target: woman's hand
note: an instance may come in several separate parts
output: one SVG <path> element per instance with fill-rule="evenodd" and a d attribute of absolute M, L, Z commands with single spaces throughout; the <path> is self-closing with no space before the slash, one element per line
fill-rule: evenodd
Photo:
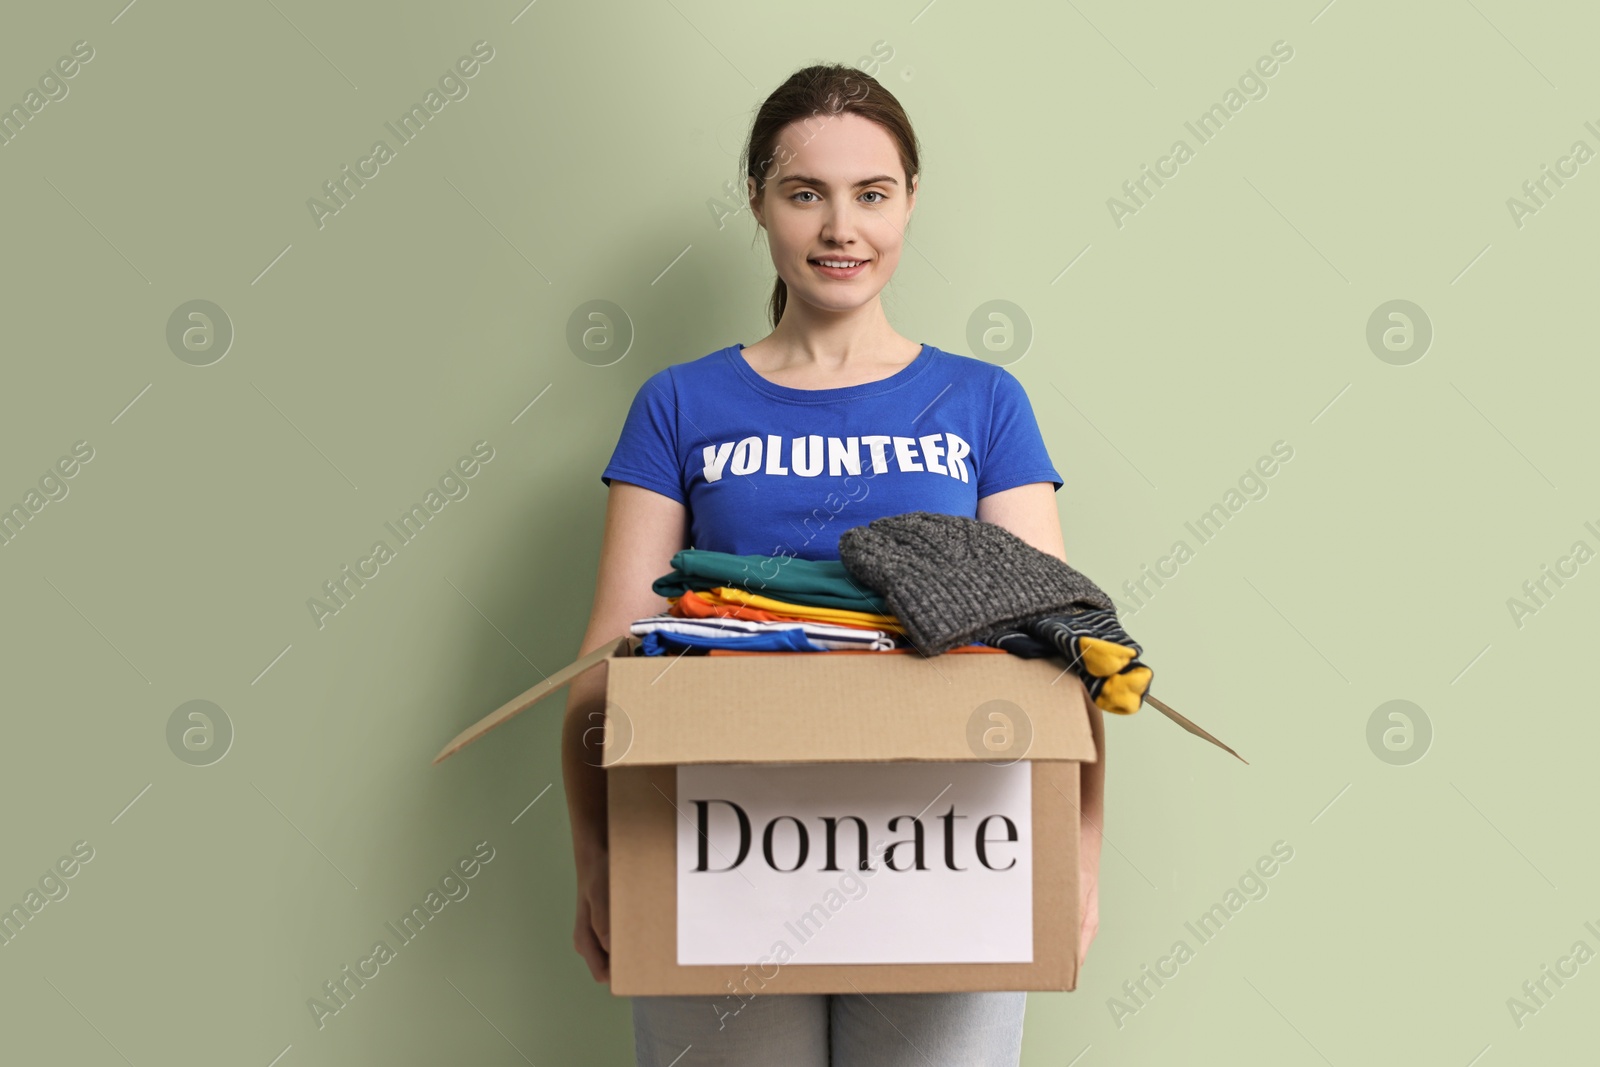
<path fill-rule="evenodd" d="M 1095 743 L 1097 759 L 1091 763 L 1080 763 L 1080 809 L 1079 889 L 1081 924 L 1079 938 L 1079 965 L 1080 971 L 1099 926 L 1098 879 L 1103 840 L 1104 796 L 1106 750 L 1103 712 L 1091 702 L 1088 706 L 1091 734 Z"/>
<path fill-rule="evenodd" d="M 1098 893 L 1098 874 L 1100 851 L 1097 846 L 1092 852 L 1087 847 L 1080 850 L 1080 913 L 1083 917 L 1079 937 L 1079 970 L 1085 962 L 1089 947 L 1096 935 L 1099 924 Z"/>
<path fill-rule="evenodd" d="M 578 843 L 576 850 L 577 884 L 576 917 L 573 939 L 575 949 L 585 960 L 596 982 L 609 982 L 609 869 L 608 848 L 597 843 Z"/>

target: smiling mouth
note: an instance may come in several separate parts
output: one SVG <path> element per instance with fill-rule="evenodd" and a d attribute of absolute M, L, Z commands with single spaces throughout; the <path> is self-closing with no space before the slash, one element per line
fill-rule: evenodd
<path fill-rule="evenodd" d="M 829 267 L 837 269 L 847 269 L 862 265 L 869 261 L 855 259 L 813 258 L 808 261 L 816 265 Z"/>

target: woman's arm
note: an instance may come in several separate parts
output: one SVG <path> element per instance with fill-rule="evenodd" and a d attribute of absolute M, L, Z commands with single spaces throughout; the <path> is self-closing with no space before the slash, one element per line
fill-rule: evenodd
<path fill-rule="evenodd" d="M 671 556 L 687 547 L 687 510 L 685 506 L 652 490 L 614 479 L 610 486 L 595 591 L 587 628 L 578 655 L 583 656 L 606 642 L 627 634 L 632 620 L 668 611 L 667 599 L 651 591 L 654 580 L 672 571 Z M 606 841 L 605 773 L 599 765 L 605 682 L 604 671 L 592 670 L 578 677 L 570 684 L 563 738 L 563 768 L 575 841 L 584 837 L 602 844 Z"/>
<path fill-rule="evenodd" d="M 1105 771 L 1105 744 L 1101 710 L 1090 704 L 1091 729 L 1097 745 L 1097 762 L 1080 764 L 1080 825 L 1079 888 L 1081 924 L 1079 939 L 1079 960 L 1080 968 L 1099 927 L 1098 874 L 1102 847 L 1103 799 Z M 1041 482 L 1019 486 L 979 499 L 976 518 L 1002 526 L 1034 547 L 1067 562 L 1053 483 Z"/>
<path fill-rule="evenodd" d="M 978 500 L 976 519 L 1004 527 L 1034 547 L 1066 562 L 1063 536 L 1056 506 L 1054 486 L 1049 482 L 1035 482 L 995 493 Z"/>
<path fill-rule="evenodd" d="M 605 673 L 590 669 L 570 683 L 562 736 L 562 765 L 578 880 L 578 908 L 573 945 L 585 959 L 596 982 L 609 980 L 609 903 L 606 774 L 601 766 L 605 702 Z M 628 633 L 631 621 L 668 610 L 667 599 L 651 591 L 654 580 L 672 571 L 671 556 L 688 545 L 687 507 L 655 491 L 616 479 L 610 485 L 594 600 L 579 656 Z"/>

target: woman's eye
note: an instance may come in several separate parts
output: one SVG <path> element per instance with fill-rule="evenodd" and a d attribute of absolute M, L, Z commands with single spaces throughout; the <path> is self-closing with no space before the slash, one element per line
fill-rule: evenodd
<path fill-rule="evenodd" d="M 870 190 L 863 194 L 863 196 L 874 196 L 880 198 L 865 202 L 876 205 L 885 202 L 888 197 L 882 191 L 876 190 Z M 790 196 L 792 201 L 802 196 L 815 196 L 814 191 L 808 190 L 802 190 Z M 801 203 L 808 203 L 813 201 L 806 200 Z"/>

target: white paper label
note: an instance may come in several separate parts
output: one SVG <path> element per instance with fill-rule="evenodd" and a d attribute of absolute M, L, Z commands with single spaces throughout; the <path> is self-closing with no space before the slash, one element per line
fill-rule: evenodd
<path fill-rule="evenodd" d="M 678 964 L 1007 963 L 1033 960 L 1031 763 L 1021 760 L 1003 767 L 975 761 L 838 764 L 686 764 L 677 766 Z"/>

